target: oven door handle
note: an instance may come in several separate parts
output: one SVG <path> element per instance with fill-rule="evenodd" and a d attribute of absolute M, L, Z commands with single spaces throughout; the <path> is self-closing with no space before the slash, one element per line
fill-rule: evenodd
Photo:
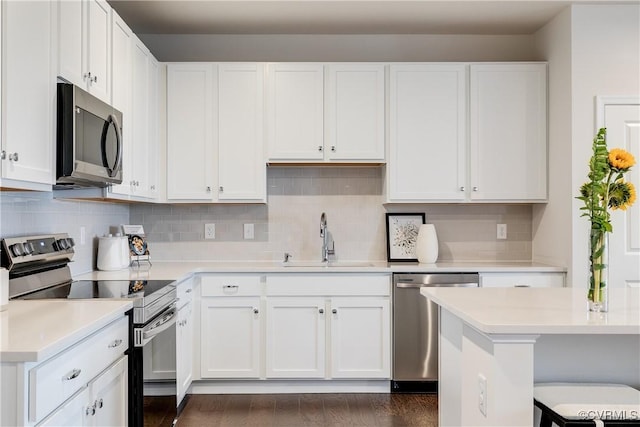
<path fill-rule="evenodd" d="M 149 326 L 144 328 L 142 336 L 144 344 L 150 341 L 156 336 L 162 332 L 168 329 L 176 323 L 177 311 L 175 304 L 172 304 L 172 306 L 159 316 L 157 320 L 154 320 Z"/>

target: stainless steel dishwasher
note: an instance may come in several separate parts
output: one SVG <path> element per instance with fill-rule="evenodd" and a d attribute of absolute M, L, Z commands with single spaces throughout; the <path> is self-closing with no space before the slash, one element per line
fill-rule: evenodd
<path fill-rule="evenodd" d="M 439 273 L 435 274 L 413 273 L 395 273 L 393 277 L 393 366 L 391 386 L 391 392 L 437 392 L 438 370 L 438 334 L 439 310 L 437 305 L 420 294 L 420 289 L 424 287 L 478 287 L 479 277 L 478 273 Z"/>

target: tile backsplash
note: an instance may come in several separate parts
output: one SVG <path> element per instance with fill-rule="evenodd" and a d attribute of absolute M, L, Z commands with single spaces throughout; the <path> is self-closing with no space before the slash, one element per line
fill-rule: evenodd
<path fill-rule="evenodd" d="M 129 206 L 125 204 L 103 203 L 56 199 L 52 199 L 52 193 L 34 192 L 4 192 L 0 193 L 0 237 L 6 237 L 55 233 L 68 233 L 76 241 L 74 260 L 70 265 L 73 274 L 80 274 L 94 269 L 97 250 L 98 237 L 110 232 L 114 232 L 119 225 L 129 223 Z M 85 227 L 86 240 L 83 246 L 80 241 L 80 227 Z"/>
<path fill-rule="evenodd" d="M 268 205 L 131 205 L 130 222 L 144 224 L 153 258 L 171 260 L 241 260 L 277 261 L 282 259 L 284 251 L 293 254 L 295 260 L 316 260 L 320 258 L 321 239 L 319 235 L 319 220 L 322 212 L 326 212 L 330 231 L 335 241 L 337 258 L 344 260 L 386 260 L 386 239 L 385 212 L 426 212 L 426 222 L 435 224 L 439 240 L 439 260 L 472 261 L 488 261 L 531 260 L 532 210 L 530 205 L 464 204 L 427 204 L 385 205 L 383 193 L 384 174 L 382 167 L 269 167 L 268 172 Z M 216 240 L 204 240 L 204 226 L 207 222 L 216 224 Z M 508 240 L 496 240 L 496 226 L 499 222 L 508 225 Z M 255 224 L 254 240 L 243 240 L 243 224 Z"/>
<path fill-rule="evenodd" d="M 426 212 L 426 222 L 434 224 L 439 237 L 439 261 L 530 261 L 532 253 L 532 209 L 530 205 L 470 204 L 427 204 L 385 205 L 383 192 L 384 170 L 380 167 L 270 167 L 267 172 L 268 203 L 251 205 L 231 204 L 126 204 L 53 199 L 51 193 L 27 192 L 0 192 L 0 237 L 48 233 L 66 232 L 78 242 L 71 272 L 78 274 L 92 270 L 95 266 L 98 237 L 116 230 L 120 224 L 142 224 L 146 231 L 152 258 L 158 260 L 237 260 L 280 261 L 285 251 L 291 253 L 295 260 L 320 260 L 321 239 L 318 231 L 321 212 L 327 213 L 328 227 L 334 239 L 337 259 L 386 261 L 386 239 L 385 212 Z M 496 226 L 500 222 L 508 225 L 508 240 L 496 240 Z M 216 239 L 204 240 L 205 223 L 215 223 Z M 243 240 L 243 224 L 254 224 L 254 240 Z M 80 227 L 85 227 L 86 244 L 80 245 Z"/>

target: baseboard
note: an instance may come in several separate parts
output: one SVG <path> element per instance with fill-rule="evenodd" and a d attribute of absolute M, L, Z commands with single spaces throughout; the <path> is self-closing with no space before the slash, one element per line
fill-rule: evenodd
<path fill-rule="evenodd" d="M 389 393 L 389 380 L 293 380 L 199 380 L 192 383 L 188 393 L 197 394 L 260 394 L 315 393 Z"/>

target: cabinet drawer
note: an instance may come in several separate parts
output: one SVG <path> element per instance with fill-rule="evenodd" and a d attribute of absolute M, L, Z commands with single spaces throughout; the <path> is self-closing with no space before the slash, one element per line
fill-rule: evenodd
<path fill-rule="evenodd" d="M 483 287 L 564 287 L 565 273 L 480 273 L 480 286 Z"/>
<path fill-rule="evenodd" d="M 267 275 L 266 290 L 266 296 L 390 296 L 391 275 L 336 274 L 286 274 L 284 275 Z"/>
<path fill-rule="evenodd" d="M 179 308 L 183 306 L 192 300 L 193 290 L 193 279 L 189 279 L 184 281 L 177 284 L 177 305 Z"/>
<path fill-rule="evenodd" d="M 128 347 L 128 317 L 123 316 L 123 318 L 107 326 L 94 334 L 62 352 L 46 362 L 32 369 L 29 373 L 29 420 L 35 422 L 41 419 L 84 386 L 103 370 L 120 357 Z"/>
<path fill-rule="evenodd" d="M 201 279 L 201 296 L 260 296 L 262 292 L 261 280 L 261 276 L 253 275 L 223 275 L 219 276 L 203 276 Z"/>

